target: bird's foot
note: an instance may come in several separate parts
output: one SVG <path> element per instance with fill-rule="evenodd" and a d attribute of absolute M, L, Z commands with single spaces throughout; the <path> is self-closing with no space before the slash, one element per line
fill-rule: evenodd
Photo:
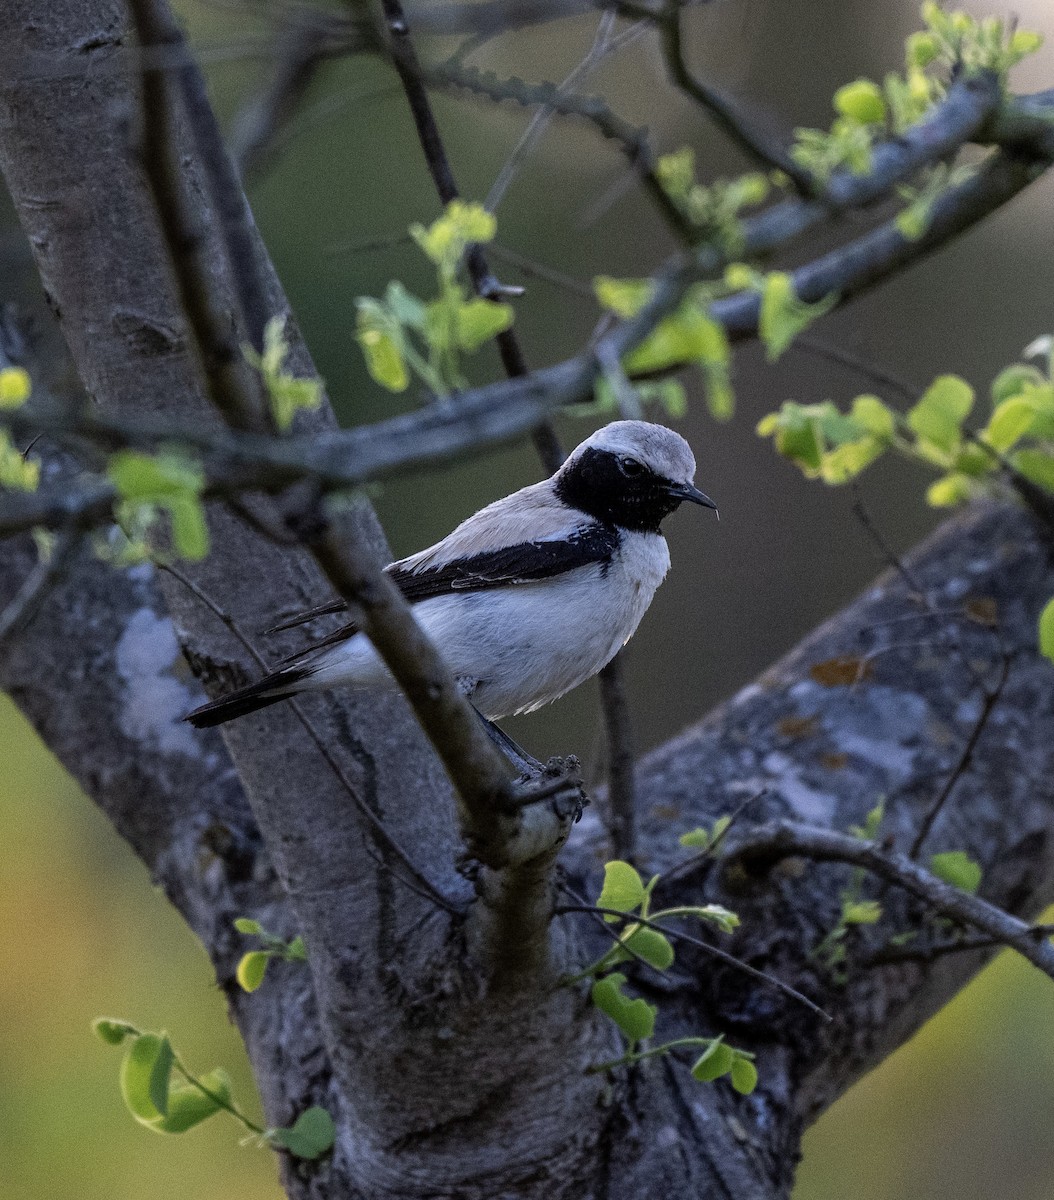
<path fill-rule="evenodd" d="M 572 819 L 577 822 L 589 800 L 581 779 L 580 762 L 575 755 L 550 757 L 545 764 L 538 763 L 538 770 L 521 776 L 517 782 L 520 804 L 536 803 L 549 798 L 554 814 L 561 820 Z"/>

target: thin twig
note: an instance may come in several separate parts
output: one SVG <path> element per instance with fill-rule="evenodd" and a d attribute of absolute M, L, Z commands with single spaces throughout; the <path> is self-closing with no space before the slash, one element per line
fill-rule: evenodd
<path fill-rule="evenodd" d="M 490 255 L 506 262 L 523 273 L 526 277 L 534 277 L 579 297 L 595 301 L 595 292 L 593 286 L 586 281 L 577 279 L 547 264 L 522 254 L 499 242 L 492 242 L 489 246 Z"/>
<path fill-rule="evenodd" d="M 887 850 L 879 843 L 826 829 L 790 821 L 776 820 L 743 833 L 727 851 L 723 861 L 727 864 L 740 863 L 753 872 L 763 870 L 788 857 L 803 857 L 822 862 L 840 862 L 860 867 L 902 888 L 939 912 L 968 927 L 978 929 L 1000 943 L 1015 949 L 1040 970 L 1054 980 L 1054 947 L 1045 941 L 1037 942 L 1031 926 L 981 898 L 948 884 L 920 866 L 905 854 Z"/>
<path fill-rule="evenodd" d="M 593 73 L 605 59 L 639 38 L 651 26 L 646 22 L 638 22 L 614 36 L 616 13 L 609 11 L 602 14 L 594 41 L 588 53 L 557 87 L 557 96 L 565 96 Z M 521 137 L 510 153 L 484 202 L 485 207 L 492 212 L 497 211 L 513 181 L 535 145 L 558 114 L 557 106 L 547 105 L 535 113 Z"/>
<path fill-rule="evenodd" d="M 700 866 L 713 861 L 716 851 L 725 840 L 745 811 L 767 794 L 769 788 L 763 788 L 743 800 L 731 813 L 727 824 L 710 845 L 703 850 L 661 874 L 655 889 L 660 890 L 670 884 L 693 874 Z"/>
<path fill-rule="evenodd" d="M 14 596 L 0 613 L 0 650 L 10 640 L 25 630 L 32 621 L 49 594 L 63 579 L 70 562 L 79 546 L 82 534 L 67 528 L 59 532 L 47 555 L 42 554 Z"/>
<path fill-rule="evenodd" d="M 176 141 L 173 87 L 166 71 L 152 64 L 148 54 L 142 64 L 143 126 L 141 144 L 144 165 L 155 198 L 161 226 L 179 288 L 181 301 L 191 323 L 199 358 L 211 399 L 230 425 L 239 428 L 259 428 L 264 421 L 262 400 L 257 383 L 250 377 L 231 324 L 216 302 L 204 253 L 204 232 L 186 199 L 180 148 Z M 157 0 L 129 0 L 141 49 L 184 49 L 183 35 L 165 5 Z M 176 68 L 177 79 L 198 70 L 187 54 L 183 65 Z M 230 252 L 231 266 L 241 263 L 240 253 Z M 223 232 L 229 238 L 233 227 L 225 226 Z"/>
<path fill-rule="evenodd" d="M 400 0 L 383 0 L 383 9 L 389 33 L 392 62 L 403 86 L 430 176 L 442 203 L 447 204 L 459 197 L 460 193 L 424 84 L 422 69 L 411 39 L 409 28 Z M 529 369 L 517 336 L 510 328 L 497 335 L 495 340 L 508 378 L 520 378 L 528 375 Z M 558 468 L 563 459 L 563 452 L 552 426 L 546 421 L 535 427 L 533 436 L 536 448 L 549 474 Z M 496 294 L 495 282 L 481 248 L 476 246 L 469 249 L 466 260 L 473 286 L 479 295 L 488 298 Z"/>
<path fill-rule="evenodd" d="M 684 52 L 681 22 L 683 7 L 679 0 L 667 0 L 659 25 L 664 57 L 671 76 L 676 86 L 705 110 L 714 122 L 749 159 L 766 169 L 777 169 L 787 176 L 804 196 L 811 196 L 817 192 L 817 184 L 811 175 L 797 164 L 784 147 L 763 134 L 742 106 L 698 78 L 688 67 Z"/>
<path fill-rule="evenodd" d="M 631 861 L 636 847 L 636 797 L 633 728 L 626 692 L 622 657 L 618 656 L 599 672 L 601 704 L 608 758 L 607 827 L 614 857 Z"/>
<path fill-rule="evenodd" d="M 699 240 L 699 231 L 668 193 L 657 172 L 655 155 L 647 130 L 633 125 L 621 117 L 599 96 L 584 96 L 562 91 L 551 83 L 532 85 L 518 79 L 502 79 L 490 71 L 481 71 L 465 65 L 448 62 L 428 69 L 426 78 L 434 84 L 463 88 L 497 101 L 509 100 L 524 106 L 540 106 L 543 111 L 551 109 L 561 116 L 581 118 L 594 126 L 602 136 L 616 143 L 630 165 L 634 180 L 641 184 L 672 235 L 680 243 L 688 247 Z"/>
<path fill-rule="evenodd" d="M 557 905 L 553 911 L 555 915 L 574 913 L 588 913 L 617 916 L 631 923 L 642 925 L 689 945 L 760 981 L 792 998 L 828 1021 L 832 1019 L 826 1011 L 806 996 L 776 977 L 754 967 L 724 950 L 691 935 L 658 923 L 648 918 L 614 909 L 590 904 L 563 883 L 562 890 L 575 897 L 575 903 Z"/>
<path fill-rule="evenodd" d="M 928 964 L 950 954 L 989 949 L 1006 946 L 1001 940 L 982 935 L 967 935 L 951 941 L 923 946 L 907 945 L 887 945 L 857 959 L 857 965 L 867 968 L 911 962 Z M 1029 927 L 1035 938 L 1045 938 L 1054 934 L 1054 925 L 1037 924 Z"/>
<path fill-rule="evenodd" d="M 1002 695 L 1009 676 L 1011 661 L 1009 655 L 1004 655 L 999 677 L 994 687 L 985 691 L 981 710 L 959 757 L 946 782 L 923 817 L 909 852 L 911 859 L 917 858 L 926 839 L 956 785 L 970 767 L 976 747 L 991 716 Z"/>

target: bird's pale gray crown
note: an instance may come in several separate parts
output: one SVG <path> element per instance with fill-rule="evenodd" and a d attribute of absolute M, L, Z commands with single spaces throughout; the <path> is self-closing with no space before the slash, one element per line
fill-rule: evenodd
<path fill-rule="evenodd" d="M 689 484 L 693 481 L 696 470 L 696 461 L 690 446 L 684 438 L 667 427 L 639 420 L 625 420 L 610 423 L 595 432 L 574 450 L 564 466 L 564 471 L 590 449 L 632 457 L 657 476 L 675 483 Z"/>

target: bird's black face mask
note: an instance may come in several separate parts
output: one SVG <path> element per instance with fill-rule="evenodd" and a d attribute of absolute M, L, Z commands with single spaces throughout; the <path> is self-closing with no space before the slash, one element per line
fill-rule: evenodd
<path fill-rule="evenodd" d="M 659 532 L 660 522 L 686 500 L 717 510 L 714 502 L 691 484 L 675 483 L 659 475 L 631 456 L 589 447 L 561 474 L 556 483 L 556 493 L 563 502 L 584 512 L 598 520 L 636 532 Z"/>

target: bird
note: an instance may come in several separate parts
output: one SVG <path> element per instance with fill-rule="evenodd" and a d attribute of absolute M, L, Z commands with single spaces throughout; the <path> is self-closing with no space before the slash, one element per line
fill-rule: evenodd
<path fill-rule="evenodd" d="M 687 440 L 663 425 L 637 420 L 619 420 L 603 426 L 577 446 L 550 478 L 523 488 L 482 508 L 434 545 L 385 568 L 496 741 L 508 751 L 519 750 L 493 723 L 503 717 L 530 712 L 559 698 L 599 672 L 632 637 L 671 565 L 660 523 L 686 501 L 717 511 L 716 503 L 695 486 L 696 461 Z M 257 681 L 194 709 L 184 719 L 198 728 L 220 725 L 301 693 L 348 686 L 361 689 L 395 686 L 390 674 L 364 634 L 350 622 L 312 644 Z M 348 608 L 336 600 L 292 616 L 266 632 L 275 633 Z"/>

